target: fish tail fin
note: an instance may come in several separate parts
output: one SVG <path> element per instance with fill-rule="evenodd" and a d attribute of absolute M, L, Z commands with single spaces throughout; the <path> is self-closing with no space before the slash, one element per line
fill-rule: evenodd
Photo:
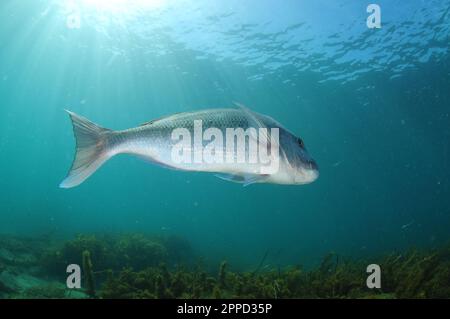
<path fill-rule="evenodd" d="M 76 154 L 71 168 L 66 178 L 61 182 L 60 187 L 63 188 L 71 188 L 79 185 L 83 182 L 90 176 L 103 164 L 111 157 L 110 152 L 108 152 L 108 140 L 113 131 L 99 126 L 85 118 L 66 110 L 69 114 L 72 121 L 73 129 L 76 142 Z"/>

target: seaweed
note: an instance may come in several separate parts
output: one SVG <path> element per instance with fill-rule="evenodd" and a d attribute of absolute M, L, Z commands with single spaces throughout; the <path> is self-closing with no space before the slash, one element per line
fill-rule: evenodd
<path fill-rule="evenodd" d="M 41 254 L 40 263 L 44 273 L 57 278 L 62 278 L 66 275 L 65 270 L 68 264 L 77 264 L 81 265 L 83 262 L 83 252 L 88 251 L 92 262 L 98 270 L 97 273 L 101 273 L 110 269 L 115 271 L 119 271 L 125 268 L 132 268 L 135 270 L 141 270 L 151 266 L 156 266 L 162 263 L 172 263 L 175 258 L 179 263 L 183 262 L 182 256 L 188 259 L 187 255 L 191 250 L 184 251 L 188 245 L 183 240 L 172 237 L 157 237 L 148 235 L 140 234 L 100 235 L 94 235 L 80 234 L 71 240 L 65 241 L 62 245 L 49 248 Z"/>
<path fill-rule="evenodd" d="M 189 246 L 184 240 L 174 237 L 162 237 L 139 234 L 101 235 L 88 235 L 84 234 L 50 247 L 37 249 L 29 239 L 20 244 L 20 238 L 1 239 L 6 243 L 0 259 L 0 298 L 113 298 L 128 299 L 151 298 L 176 298 L 185 299 L 208 298 L 364 298 L 372 299 L 399 298 L 450 298 L 450 246 L 431 250 L 413 250 L 363 259 L 346 258 L 335 253 L 327 254 L 316 267 L 306 270 L 299 264 L 273 268 L 263 266 L 267 252 L 252 271 L 234 271 L 225 260 L 217 265 L 210 265 L 199 259 L 195 266 L 191 263 L 195 258 L 192 252 L 180 252 Z M 67 290 L 60 280 L 59 286 L 43 278 L 66 276 L 65 268 L 68 263 L 80 263 L 83 267 L 83 291 Z M 379 264 L 382 270 L 382 289 L 370 289 L 366 286 L 367 264 Z M 42 277 L 38 278 L 29 273 L 29 269 L 41 268 Z M 16 244 L 20 247 L 17 252 L 13 249 Z"/>
<path fill-rule="evenodd" d="M 89 235 L 81 234 L 76 236 L 73 240 L 66 241 L 61 247 L 52 247 L 46 250 L 42 255 L 40 259 L 40 264 L 42 265 L 43 271 L 51 276 L 58 278 L 62 278 L 66 276 L 66 267 L 70 264 L 74 264 L 83 265 L 83 253 L 88 250 L 91 260 L 99 269 L 108 268 L 115 262 L 113 248 L 107 237 L 101 237 L 94 235 Z"/>
<path fill-rule="evenodd" d="M 94 298 L 96 297 L 95 286 L 94 277 L 93 266 L 90 254 L 88 250 L 84 251 L 82 256 L 83 260 L 83 272 L 86 284 L 85 285 L 87 294 L 91 297 L 89 298 Z"/>
<path fill-rule="evenodd" d="M 310 298 L 366 298 L 370 299 L 415 298 L 450 298 L 450 272 L 449 249 L 438 252 L 411 252 L 400 258 L 390 255 L 379 259 L 383 271 L 383 289 L 369 289 L 366 285 L 366 266 L 375 261 L 371 260 L 354 260 L 341 258 L 334 254 L 327 254 L 318 267 L 309 271 L 304 271 L 301 266 L 293 266 L 282 269 L 272 270 L 258 273 L 252 272 L 235 272 L 227 270 L 227 264 L 224 260 L 219 266 L 219 271 L 216 278 L 199 269 L 179 269 L 170 273 L 169 269 L 151 267 L 141 272 L 134 272 L 127 269 L 127 275 L 133 274 L 138 277 L 147 274 L 146 282 L 143 286 L 148 289 L 155 285 L 152 296 L 159 298 Z M 119 280 L 113 278 L 106 284 L 108 289 L 103 291 L 103 298 L 110 298 L 112 293 L 115 298 L 126 298 L 132 296 L 141 290 L 133 281 L 134 277 L 129 278 L 120 273 Z M 129 287 L 128 291 L 123 294 L 117 292 L 120 287 Z"/>
<path fill-rule="evenodd" d="M 226 274 L 227 274 L 226 270 L 227 266 L 227 262 L 225 261 L 224 261 L 220 264 L 218 278 L 218 283 L 221 288 L 224 288 L 226 285 Z"/>
<path fill-rule="evenodd" d="M 147 237 L 141 234 L 130 234 L 132 235 L 123 236 L 119 239 L 116 245 L 115 250 L 117 261 L 119 268 L 126 267 L 131 267 L 135 269 L 142 269 L 149 266 L 155 266 L 167 259 L 167 251 L 163 244 L 155 239 Z"/>
<path fill-rule="evenodd" d="M 428 252 L 413 250 L 403 255 L 399 255 L 395 257 L 391 255 L 381 262 L 381 266 L 385 273 L 385 285 L 399 298 L 450 298 L 450 246 L 439 250 L 433 250 Z"/>

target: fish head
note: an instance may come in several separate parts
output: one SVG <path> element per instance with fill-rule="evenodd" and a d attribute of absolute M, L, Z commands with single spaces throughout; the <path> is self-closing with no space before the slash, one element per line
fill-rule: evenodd
<path fill-rule="evenodd" d="M 280 131 L 280 167 L 284 174 L 283 174 L 290 184 L 306 184 L 311 183 L 317 179 L 319 175 L 319 169 L 317 164 L 314 159 L 310 156 L 302 139 L 287 131 Z"/>

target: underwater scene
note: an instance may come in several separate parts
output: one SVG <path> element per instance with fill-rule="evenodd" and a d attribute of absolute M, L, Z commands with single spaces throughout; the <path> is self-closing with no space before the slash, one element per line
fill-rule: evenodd
<path fill-rule="evenodd" d="M 350 0 L 226 0 L 1 0 L 0 5 L 0 299 L 102 299 L 362 298 L 381 299 L 450 297 L 450 1 Z"/>

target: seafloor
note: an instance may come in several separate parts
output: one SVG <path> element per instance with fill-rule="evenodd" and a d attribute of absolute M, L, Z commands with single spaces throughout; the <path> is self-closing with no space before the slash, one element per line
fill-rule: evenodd
<path fill-rule="evenodd" d="M 343 258 L 335 254 L 328 254 L 316 268 L 307 271 L 300 265 L 272 268 L 264 266 L 264 259 L 251 271 L 238 272 L 229 270 L 226 260 L 217 265 L 207 265 L 196 255 L 188 242 L 178 236 L 157 236 L 138 234 L 107 235 L 103 234 L 83 234 L 71 239 L 57 240 L 50 235 L 30 238 L 0 235 L 0 298 L 450 298 L 450 246 L 427 250 L 411 250 L 407 252 L 398 252 L 368 259 Z M 67 289 L 66 284 L 66 266 L 75 263 L 82 267 L 83 284 L 81 289 Z M 373 263 L 379 264 L 382 270 L 381 289 L 368 289 L 366 283 L 367 275 L 366 266 Z"/>

